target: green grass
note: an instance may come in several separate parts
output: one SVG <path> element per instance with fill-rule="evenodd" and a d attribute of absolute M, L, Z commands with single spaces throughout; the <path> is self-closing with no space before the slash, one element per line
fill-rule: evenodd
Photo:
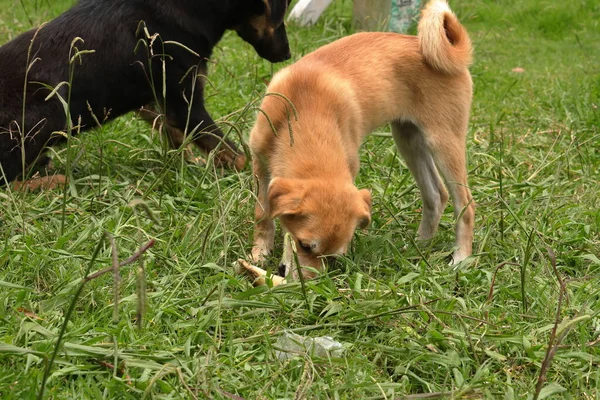
<path fill-rule="evenodd" d="M 363 150 L 359 186 L 373 189 L 373 226 L 357 234 L 350 253 L 317 280 L 273 288 L 255 288 L 233 272 L 232 263 L 250 252 L 253 201 L 251 172 L 221 172 L 211 166 L 185 165 L 176 152 L 168 152 L 147 125 L 128 115 L 73 140 L 72 183 L 65 194 L 61 190 L 24 194 L 2 189 L 0 196 L 0 398 L 9 399 L 33 398 L 39 393 L 45 368 L 87 268 L 95 271 L 111 266 L 111 247 L 103 232 L 112 233 L 122 261 L 153 238 L 157 243 L 144 254 L 146 308 L 138 330 L 139 262 L 121 268 L 117 320 L 113 317 L 115 281 L 110 273 L 86 283 L 72 313 L 47 383 L 46 395 L 52 398 L 264 398 L 399 399 L 424 393 L 454 392 L 446 398 L 532 399 L 555 323 L 560 294 L 559 276 L 566 288 L 560 311 L 554 358 L 547 369 L 541 399 L 600 399 L 600 181 L 600 3 L 593 1 L 462 1 L 451 3 L 472 37 L 476 51 L 472 70 L 475 92 L 468 144 L 471 189 L 478 205 L 473 258 L 455 268 L 446 265 L 453 241 L 451 209 L 446 210 L 438 236 L 416 249 L 413 240 L 420 217 L 420 199 L 413 181 L 388 138 L 370 137 Z M 271 74 L 284 65 L 271 66 L 234 35 L 228 33 L 214 53 L 207 104 L 214 117 L 234 125 L 246 141 L 255 114 L 245 106 L 259 99 Z M 352 32 L 349 0 L 338 0 L 318 25 L 308 29 L 289 26 L 294 60 L 323 44 Z M 0 35 L 1 42 L 65 10 L 72 1 L 1 0 Z M 346 349 L 341 358 L 298 357 L 279 362 L 275 355 L 276 340 L 288 329 L 308 337 L 331 336 Z M 67 150 L 60 147 L 54 157 L 57 171 L 65 173 Z"/>

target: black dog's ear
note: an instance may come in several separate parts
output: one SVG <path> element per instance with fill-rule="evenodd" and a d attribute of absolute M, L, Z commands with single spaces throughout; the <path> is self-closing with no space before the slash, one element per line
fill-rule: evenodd
<path fill-rule="evenodd" d="M 271 11 L 271 0 L 262 0 L 263 3 L 266 9 L 266 13 L 264 14 L 270 15 Z"/>
<path fill-rule="evenodd" d="M 272 26 L 279 26 L 283 22 L 285 14 L 289 5 L 291 2 L 291 0 L 261 0 L 265 6 L 266 10 L 265 14 L 269 20 Z"/>

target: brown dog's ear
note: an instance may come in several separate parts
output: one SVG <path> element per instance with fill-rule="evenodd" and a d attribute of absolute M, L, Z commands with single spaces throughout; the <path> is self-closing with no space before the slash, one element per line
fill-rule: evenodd
<path fill-rule="evenodd" d="M 365 215 L 360 217 L 357 225 L 359 229 L 366 229 L 370 224 L 371 220 L 371 216 L 368 214 Z"/>
<path fill-rule="evenodd" d="M 372 198 L 370 190 L 366 189 L 361 189 L 360 191 L 359 189 L 359 194 L 364 202 L 366 207 L 369 213 L 371 212 L 372 204 Z"/>
<path fill-rule="evenodd" d="M 298 213 L 305 194 L 305 190 L 303 182 L 297 179 L 273 178 L 269 184 L 268 193 L 268 200 L 270 208 L 270 216 L 272 219 L 284 215 L 289 215 Z"/>
<path fill-rule="evenodd" d="M 363 206 L 364 208 L 359 215 L 358 224 L 359 229 L 365 229 L 370 224 L 371 220 L 371 215 L 372 199 L 370 191 L 366 189 L 359 190 L 359 194 L 363 202 Z"/>

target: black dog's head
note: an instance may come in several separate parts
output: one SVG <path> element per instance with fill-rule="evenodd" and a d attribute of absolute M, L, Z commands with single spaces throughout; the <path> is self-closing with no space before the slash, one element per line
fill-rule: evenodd
<path fill-rule="evenodd" d="M 245 7 L 251 7 L 238 25 L 233 28 L 241 38 L 253 46 L 258 55 L 273 63 L 288 60 L 291 56 L 287 35 L 284 22 L 284 17 L 291 0 L 243 0 Z"/>

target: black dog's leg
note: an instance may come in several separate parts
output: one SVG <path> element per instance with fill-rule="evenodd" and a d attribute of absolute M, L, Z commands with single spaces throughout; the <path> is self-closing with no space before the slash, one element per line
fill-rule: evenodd
<path fill-rule="evenodd" d="M 40 128 L 29 131 L 23 141 L 21 137 L 22 133 L 15 129 L 12 132 L 0 130 L 0 167 L 3 169 L 0 172 L 0 186 L 18 179 L 27 179 L 31 172 L 42 171 L 47 167 L 51 159 L 45 152 L 44 147 L 48 146 L 57 141 L 57 138 L 52 138 L 52 133 L 60 130 L 60 117 L 56 118 L 58 123 L 52 124 L 34 117 L 30 117 L 26 122 L 26 127 L 32 126 Z M 23 171 L 23 162 L 25 166 L 25 171 Z M 30 103 L 35 105 L 35 100 Z"/>
<path fill-rule="evenodd" d="M 224 134 L 211 117 L 205 108 L 203 94 L 203 88 L 200 82 L 196 87 L 191 105 L 185 102 L 179 91 L 175 95 L 168 97 L 167 106 L 167 121 L 174 123 L 175 127 L 182 132 L 185 132 L 187 127 L 187 134 L 193 134 L 193 141 L 203 152 L 208 153 L 217 149 L 215 156 L 215 163 L 221 166 L 232 167 L 239 171 L 244 168 L 246 161 L 246 156 L 239 151 L 235 143 L 228 139 L 224 139 Z"/>
<path fill-rule="evenodd" d="M 199 128 L 194 134 L 193 139 L 195 144 L 204 151 L 209 152 L 218 149 L 215 155 L 215 160 L 218 165 L 233 167 L 237 170 L 243 169 L 246 162 L 246 158 L 244 154 L 239 152 L 238 148 L 230 139 L 225 139 L 223 133 L 216 124 L 202 105 L 202 107 L 197 107 L 193 116 L 190 116 L 190 126 L 193 130 L 197 125 Z"/>
<path fill-rule="evenodd" d="M 0 170 L 0 186 L 2 186 L 8 182 L 11 182 L 16 179 L 22 174 L 22 170 L 20 150 L 11 152 L 6 152 L 3 148 L 0 157 L 0 166 L 2 170 Z"/>

